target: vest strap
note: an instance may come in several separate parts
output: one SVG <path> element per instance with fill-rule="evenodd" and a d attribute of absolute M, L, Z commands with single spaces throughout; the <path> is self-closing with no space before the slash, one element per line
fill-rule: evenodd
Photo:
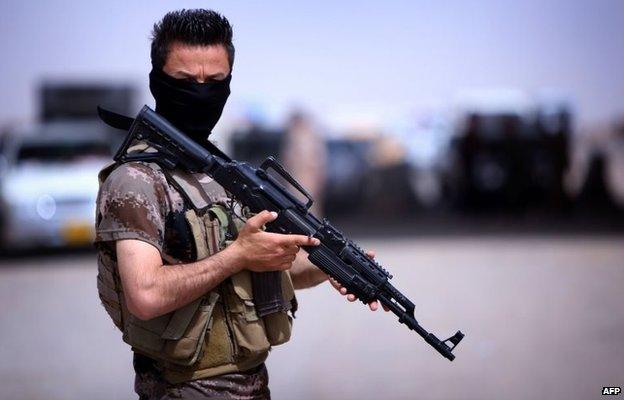
<path fill-rule="evenodd" d="M 210 199 L 199 182 L 191 173 L 177 169 L 172 171 L 160 168 L 167 177 L 170 182 L 176 186 L 179 191 L 191 204 L 196 211 L 201 211 L 206 209 L 211 203 Z"/>
<path fill-rule="evenodd" d="M 228 216 L 225 207 L 218 204 L 212 206 L 209 210 L 217 219 L 219 222 L 220 237 L 226 239 L 230 223 L 230 220 Z M 221 242 L 220 245 L 224 245 Z"/>

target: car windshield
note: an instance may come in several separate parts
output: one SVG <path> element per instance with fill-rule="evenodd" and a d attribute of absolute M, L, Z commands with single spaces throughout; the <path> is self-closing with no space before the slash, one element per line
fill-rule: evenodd
<path fill-rule="evenodd" d="M 98 158 L 109 158 L 111 154 L 110 148 L 106 143 L 100 142 L 69 142 L 65 143 L 24 143 L 20 148 L 17 154 L 16 160 L 18 164 L 27 163 L 63 163 L 81 161 L 88 159 Z"/>

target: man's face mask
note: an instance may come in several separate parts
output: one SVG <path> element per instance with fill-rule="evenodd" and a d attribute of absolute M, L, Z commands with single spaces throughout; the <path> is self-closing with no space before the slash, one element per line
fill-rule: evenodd
<path fill-rule="evenodd" d="M 152 69 L 149 76 L 150 80 L 150 90 L 156 102 L 156 112 L 164 117 L 180 130 L 199 143 L 204 143 L 221 116 L 224 107 L 230 92 L 231 73 L 225 80 L 199 83 L 174 78 L 159 70 Z"/>

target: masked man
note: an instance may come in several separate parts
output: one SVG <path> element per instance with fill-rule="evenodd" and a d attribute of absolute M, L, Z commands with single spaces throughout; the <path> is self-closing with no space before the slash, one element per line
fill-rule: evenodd
<path fill-rule="evenodd" d="M 103 305 L 134 352 L 135 390 L 141 399 L 196 398 L 270 399 L 265 361 L 271 347 L 289 341 L 293 314 L 297 307 L 294 289 L 312 287 L 326 280 L 326 276 L 309 262 L 299 247 L 319 245 L 318 240 L 298 235 L 284 235 L 265 232 L 263 226 L 277 217 L 267 211 L 249 216 L 208 176 L 181 170 L 167 171 L 155 163 L 131 162 L 111 166 L 101 171 L 96 220 L 96 246 L 98 250 L 98 290 Z M 156 111 L 200 144 L 204 144 L 220 117 L 230 92 L 234 54 L 231 26 L 226 18 L 211 10 L 184 10 L 169 13 L 154 26 L 151 54 L 150 90 L 156 101 Z M 151 151 L 146 143 L 138 143 L 128 151 Z M 352 301 L 356 299 L 343 288 L 336 287 Z M 377 309 L 377 303 L 370 303 L 371 310 Z"/>

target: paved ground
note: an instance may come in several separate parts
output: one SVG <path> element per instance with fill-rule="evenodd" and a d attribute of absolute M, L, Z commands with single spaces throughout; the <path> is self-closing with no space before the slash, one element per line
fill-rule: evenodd
<path fill-rule="evenodd" d="M 273 399 L 599 399 L 602 385 L 624 386 L 624 248 L 621 236 L 605 238 L 468 238 L 402 239 L 390 241 L 366 239 L 364 246 L 377 249 L 379 259 L 395 273 L 395 284 L 417 304 L 417 317 L 426 328 L 443 338 L 461 328 L 468 335 L 456 351 L 457 359 L 450 364 L 416 336 L 399 325 L 391 315 L 373 314 L 360 305 L 347 304 L 327 286 L 300 293 L 300 307 L 292 343 L 275 349 L 269 361 Z M 95 288 L 95 266 L 92 254 L 0 261 L 0 399 L 133 399 L 130 353 L 98 304 Z"/>

